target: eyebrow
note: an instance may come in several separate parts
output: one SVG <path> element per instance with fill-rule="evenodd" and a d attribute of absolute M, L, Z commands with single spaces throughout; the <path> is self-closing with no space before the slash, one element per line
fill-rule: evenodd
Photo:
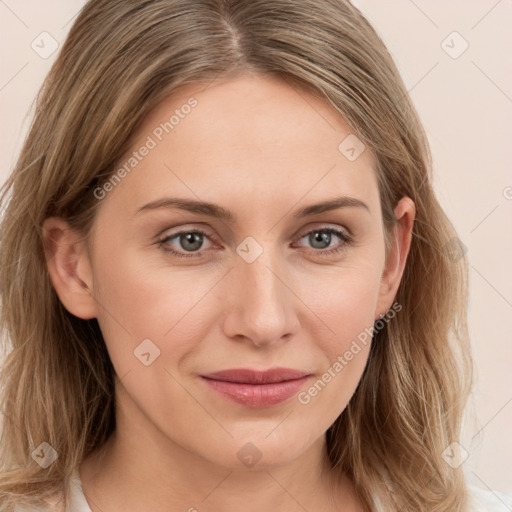
<path fill-rule="evenodd" d="M 217 204 L 189 199 L 170 197 L 166 197 L 148 203 L 144 205 L 137 210 L 136 215 L 148 211 L 160 209 L 179 209 L 220 219 L 232 223 L 236 223 L 236 217 L 232 212 Z M 345 196 L 340 196 L 335 198 L 299 209 L 294 214 L 294 218 L 301 218 L 341 208 L 352 207 L 362 208 L 370 212 L 368 205 L 362 201 L 356 198 Z"/>

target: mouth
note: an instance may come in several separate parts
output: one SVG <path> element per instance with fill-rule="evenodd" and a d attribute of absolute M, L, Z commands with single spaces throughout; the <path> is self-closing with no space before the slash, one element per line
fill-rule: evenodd
<path fill-rule="evenodd" d="M 201 375 L 202 380 L 213 390 L 230 400 L 251 408 L 264 408 L 279 404 L 294 396 L 300 390 L 311 374 L 297 370 L 284 368 L 276 368 L 263 371 L 248 369 L 237 369 L 227 370 Z"/>

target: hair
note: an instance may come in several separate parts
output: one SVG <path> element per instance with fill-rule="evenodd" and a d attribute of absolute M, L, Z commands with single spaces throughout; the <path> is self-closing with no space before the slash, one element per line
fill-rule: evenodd
<path fill-rule="evenodd" d="M 97 320 L 80 320 L 65 309 L 51 284 L 45 258 L 41 224 L 50 216 L 62 217 L 86 237 L 90 230 L 98 203 L 93 190 L 115 172 L 116 164 L 129 148 L 136 129 L 152 109 L 181 86 L 249 74 L 262 74 L 279 78 L 322 99 L 335 108 L 375 157 L 387 252 L 396 222 L 393 209 L 404 195 L 415 202 L 416 212 L 409 255 L 395 300 L 402 307 L 399 314 L 373 335 L 368 361 L 357 388 L 348 405 L 327 432 L 327 451 L 333 470 L 350 477 L 365 505 L 371 510 L 433 512 L 463 512 L 468 508 L 468 493 L 462 467 L 452 468 L 442 457 L 443 449 L 460 438 L 463 413 L 472 387 L 473 368 L 467 322 L 468 265 L 454 229 L 435 196 L 432 183 L 432 161 L 427 138 L 398 71 L 384 43 L 363 15 L 347 0 L 91 0 L 82 8 L 37 96 L 33 120 L 13 171 L 1 190 L 0 203 L 5 210 L 1 226 L 0 270 L 1 316 L 5 355 L 0 381 L 3 427 L 0 440 L 0 510 L 19 504 L 38 504 L 59 490 L 68 501 L 67 487 L 73 471 L 90 453 L 102 447 L 115 428 L 114 392 L 116 377 Z M 57 451 L 58 459 L 44 470 L 30 455 L 44 441 Z"/>

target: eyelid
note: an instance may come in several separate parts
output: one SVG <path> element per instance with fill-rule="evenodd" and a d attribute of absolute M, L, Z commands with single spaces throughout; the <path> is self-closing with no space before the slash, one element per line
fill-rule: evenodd
<path fill-rule="evenodd" d="M 172 227 L 168 227 L 157 235 L 158 241 L 162 241 L 168 238 L 172 238 L 182 233 L 198 232 L 211 239 L 218 244 L 219 243 L 216 239 L 216 236 L 200 225 L 196 225 L 191 227 L 182 224 Z M 306 235 L 313 231 L 321 231 L 331 229 L 344 233 L 349 238 L 353 237 L 351 230 L 344 226 L 332 225 L 328 223 L 324 224 L 318 223 L 318 225 L 305 228 L 292 238 L 295 240 L 300 239 Z M 167 232 L 178 226 L 180 228 L 175 232 Z"/>
<path fill-rule="evenodd" d="M 304 236 L 314 231 L 318 231 L 333 230 L 341 232 L 349 238 L 353 237 L 353 233 L 347 227 L 334 224 L 326 223 L 319 223 L 313 226 L 309 226 L 300 231 L 296 238 L 300 239 Z"/>
<path fill-rule="evenodd" d="M 203 232 L 209 236 L 213 236 L 210 233 L 213 231 L 209 228 L 208 224 L 199 222 L 200 223 L 177 223 L 174 225 L 169 225 L 155 236 L 160 239 L 162 238 L 166 238 L 169 236 L 173 236 L 181 232 L 186 231 L 184 232 L 196 231 Z"/>

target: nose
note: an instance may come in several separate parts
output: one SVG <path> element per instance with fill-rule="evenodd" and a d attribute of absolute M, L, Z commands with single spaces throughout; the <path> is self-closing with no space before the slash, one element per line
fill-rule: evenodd
<path fill-rule="evenodd" d="M 224 333 L 232 339 L 245 340 L 258 347 L 264 347 L 280 343 L 291 338 L 298 332 L 300 325 L 297 308 L 300 302 L 289 283 L 290 279 L 289 273 L 277 264 L 276 258 L 265 252 L 250 264 L 241 258 L 235 263 L 236 267 L 228 275 L 230 281 L 225 283 L 228 300 L 224 320 Z"/>

